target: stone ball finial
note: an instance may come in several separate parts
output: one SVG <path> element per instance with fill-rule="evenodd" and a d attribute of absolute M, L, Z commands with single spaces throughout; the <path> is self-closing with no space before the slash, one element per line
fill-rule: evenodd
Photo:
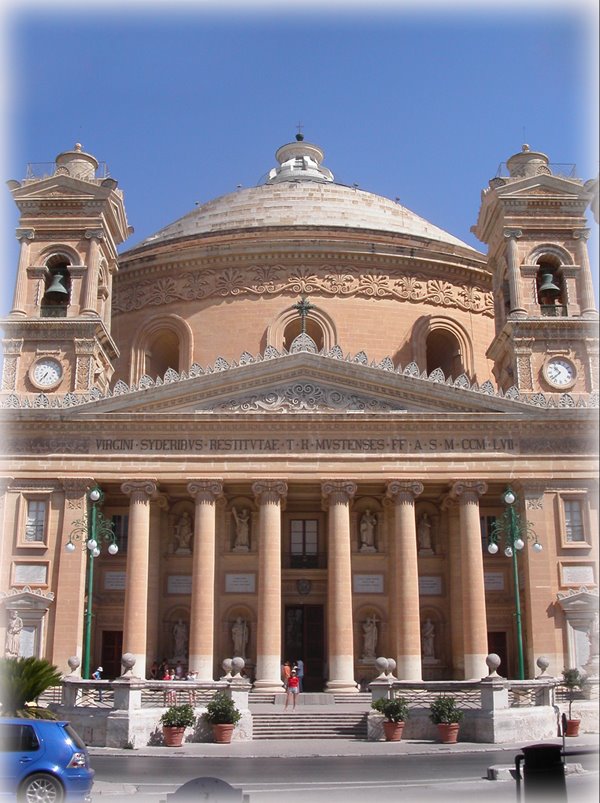
<path fill-rule="evenodd" d="M 75 151 L 82 151 L 82 150 L 83 147 L 81 143 L 75 143 L 74 148 Z"/>
<path fill-rule="evenodd" d="M 240 657 L 234 657 L 231 661 L 231 668 L 234 675 L 240 675 L 245 666 L 245 660 Z"/>
<path fill-rule="evenodd" d="M 122 655 L 121 664 L 124 670 L 123 675 L 130 674 L 136 662 L 135 656 L 131 653 L 126 653 Z"/>
<path fill-rule="evenodd" d="M 393 675 L 397 665 L 396 661 L 392 658 L 388 658 L 388 669 L 387 667 L 388 674 Z"/>
<path fill-rule="evenodd" d="M 375 665 L 379 673 L 378 678 L 384 679 L 388 670 L 389 666 L 389 660 L 384 657 L 380 657 L 375 660 Z"/>
<path fill-rule="evenodd" d="M 72 656 L 67 659 L 67 663 L 72 672 L 76 672 L 74 671 L 79 667 L 81 662 L 78 656 Z"/>
<path fill-rule="evenodd" d="M 526 143 L 522 145 L 522 152 L 526 152 L 530 151 L 530 147 L 528 143 L 527 145 Z"/>
<path fill-rule="evenodd" d="M 486 656 L 486 664 L 489 670 L 489 675 L 497 675 L 497 670 L 501 663 L 501 659 L 498 654 L 493 653 Z"/>
<path fill-rule="evenodd" d="M 548 668 L 550 664 L 549 659 L 545 656 L 539 656 L 536 661 L 536 664 L 540 670 L 543 675 Z"/>
<path fill-rule="evenodd" d="M 223 660 L 222 665 L 223 670 L 227 673 L 230 673 L 232 668 L 232 660 L 234 659 L 228 658 L 227 658 Z"/>

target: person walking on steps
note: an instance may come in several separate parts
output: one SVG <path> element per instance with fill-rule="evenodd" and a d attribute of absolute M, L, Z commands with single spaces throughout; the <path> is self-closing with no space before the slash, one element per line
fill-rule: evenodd
<path fill-rule="evenodd" d="M 284 710 L 287 710 L 290 698 L 293 700 L 292 709 L 295 711 L 297 699 L 299 692 L 299 680 L 296 669 L 293 669 L 287 682 L 286 699 Z"/>

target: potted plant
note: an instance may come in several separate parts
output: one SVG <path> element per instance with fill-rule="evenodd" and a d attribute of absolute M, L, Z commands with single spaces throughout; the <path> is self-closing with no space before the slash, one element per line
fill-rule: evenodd
<path fill-rule="evenodd" d="M 437 725 L 442 743 L 447 744 L 456 743 L 459 729 L 459 725 L 463 717 L 463 711 L 456 706 L 456 701 L 454 697 L 446 695 L 441 695 L 430 704 L 430 720 Z"/>
<path fill-rule="evenodd" d="M 381 713 L 384 717 L 383 729 L 386 741 L 400 741 L 402 736 L 405 721 L 408 717 L 408 706 L 405 698 L 394 698 L 390 699 L 380 698 L 372 703 L 372 708 Z"/>
<path fill-rule="evenodd" d="M 575 689 L 581 689 L 585 682 L 585 676 L 582 675 L 577 668 L 563 670 L 563 676 L 562 685 L 567 688 L 569 702 L 565 736 L 572 736 L 574 737 L 579 735 L 580 719 L 574 719 L 572 716 L 572 706 L 575 695 Z"/>
<path fill-rule="evenodd" d="M 235 705 L 232 699 L 223 692 L 218 692 L 208 703 L 205 718 L 212 726 L 214 741 L 221 744 L 230 743 L 235 725 L 241 719 L 241 714 Z"/>
<path fill-rule="evenodd" d="M 188 704 L 170 706 L 163 714 L 159 720 L 162 725 L 164 744 L 168 746 L 176 747 L 181 746 L 185 729 L 194 725 L 196 720 L 192 706 Z"/>

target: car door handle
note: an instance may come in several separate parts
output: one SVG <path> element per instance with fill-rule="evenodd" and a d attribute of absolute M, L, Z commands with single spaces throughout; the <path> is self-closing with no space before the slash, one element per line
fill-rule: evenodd
<path fill-rule="evenodd" d="M 20 764 L 29 763 L 32 761 L 32 758 L 25 756 L 24 756 L 20 758 Z"/>

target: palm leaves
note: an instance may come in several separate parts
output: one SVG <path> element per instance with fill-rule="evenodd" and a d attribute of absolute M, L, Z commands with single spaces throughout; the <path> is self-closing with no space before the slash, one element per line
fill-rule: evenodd
<path fill-rule="evenodd" d="M 48 710 L 31 704 L 48 688 L 60 684 L 62 679 L 57 667 L 46 660 L 33 657 L 13 659 L 0 659 L 0 698 L 3 716 L 19 716 L 29 718 L 54 718 Z"/>

